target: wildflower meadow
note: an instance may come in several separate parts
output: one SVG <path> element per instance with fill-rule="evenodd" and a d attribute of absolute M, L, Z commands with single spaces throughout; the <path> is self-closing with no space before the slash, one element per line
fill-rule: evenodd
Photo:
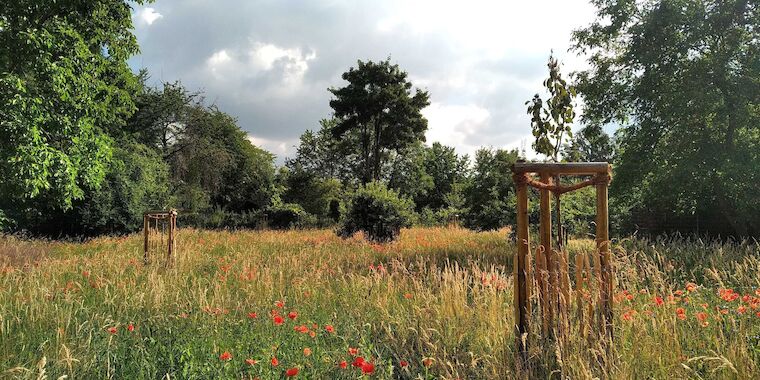
<path fill-rule="evenodd" d="M 319 379 L 507 379 L 515 377 L 512 302 L 512 254 L 515 249 L 505 230 L 479 233 L 457 228 L 418 228 L 403 230 L 398 242 L 382 245 L 370 244 L 359 236 L 343 240 L 329 230 L 220 232 L 179 229 L 177 261 L 170 268 L 142 263 L 142 236 L 103 237 L 83 242 L 38 241 L 4 237 L 0 245 L 0 378 L 17 379 L 102 378 L 267 379 L 290 378 Z M 559 353 L 557 367 L 572 378 L 706 378 L 747 379 L 760 377 L 760 246 L 755 242 L 723 243 L 684 238 L 657 239 L 628 239 L 614 242 L 615 296 L 614 340 L 607 365 L 600 365 L 594 348 L 578 338 L 568 344 L 574 349 Z M 569 243 L 570 254 L 593 248 L 593 241 L 575 240 Z M 547 354 L 535 347 L 534 358 Z"/>

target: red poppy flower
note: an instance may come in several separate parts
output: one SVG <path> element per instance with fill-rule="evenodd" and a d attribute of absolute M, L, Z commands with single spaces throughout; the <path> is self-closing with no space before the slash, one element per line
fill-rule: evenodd
<path fill-rule="evenodd" d="M 253 366 L 253 365 L 257 364 L 257 360 L 256 360 L 249 358 L 247 359 L 245 359 L 245 363 L 249 365 L 249 366 Z"/>
<path fill-rule="evenodd" d="M 400 367 L 404 368 L 408 366 L 408 362 L 404 360 L 401 360 L 399 363 Z"/>
<path fill-rule="evenodd" d="M 85 270 L 86 271 L 82 271 L 82 276 L 84 277 L 88 277 L 90 276 L 90 272 Z"/>
<path fill-rule="evenodd" d="M 685 320 L 686 318 L 686 313 L 684 308 L 680 308 L 680 307 L 676 309 L 676 311 L 677 317 L 682 320 Z"/>
<path fill-rule="evenodd" d="M 135 326 L 131 323 L 129 323 L 127 327 L 127 329 L 129 332 L 133 332 L 135 328 Z"/>
<path fill-rule="evenodd" d="M 307 347 L 303 349 L 303 352 L 304 356 L 310 356 L 312 354 L 312 350 L 308 347 Z"/>
<path fill-rule="evenodd" d="M 339 363 L 339 367 L 343 369 L 347 368 L 348 364 L 347 361 L 344 360 Z"/>
<path fill-rule="evenodd" d="M 286 370 L 285 374 L 287 377 L 291 377 L 295 376 L 299 373 L 299 369 L 294 367 Z"/>
<path fill-rule="evenodd" d="M 361 370 L 363 374 L 371 374 L 374 372 L 375 368 L 374 364 L 371 362 L 364 362 L 361 366 Z"/>
<path fill-rule="evenodd" d="M 219 357 L 220 360 L 223 361 L 228 361 L 232 359 L 232 355 L 228 351 L 224 351 Z"/>
<path fill-rule="evenodd" d="M 281 316 L 277 315 L 278 316 L 274 316 L 273 321 L 275 325 L 282 325 L 284 323 L 284 319 Z"/>
<path fill-rule="evenodd" d="M 298 314 L 297 312 L 293 311 L 292 311 L 288 313 L 288 318 L 292 320 L 296 319 Z"/>
<path fill-rule="evenodd" d="M 697 318 L 701 323 L 703 327 L 706 327 L 708 325 L 707 318 L 708 320 L 708 315 L 704 312 L 700 312 L 696 313 L 696 315 Z"/>
<path fill-rule="evenodd" d="M 423 365 L 426 367 L 428 367 L 432 366 L 433 360 L 430 358 L 425 358 L 423 361 Z"/>
<path fill-rule="evenodd" d="M 348 352 L 350 355 L 355 356 L 358 354 L 359 350 L 358 348 L 353 348 L 349 347 Z"/>
<path fill-rule="evenodd" d="M 742 305 L 738 307 L 736 311 L 740 314 L 744 314 L 746 311 L 746 307 Z"/>
<path fill-rule="evenodd" d="M 255 312 L 251 312 L 247 314 L 250 319 L 254 319 L 257 318 L 257 313 Z"/>
<path fill-rule="evenodd" d="M 275 357 L 274 356 L 271 360 L 271 365 L 274 366 L 278 366 L 279 364 L 279 360 Z"/>
<path fill-rule="evenodd" d="M 278 308 L 284 308 L 284 301 L 280 300 L 278 300 L 277 302 L 276 300 L 275 306 Z"/>
<path fill-rule="evenodd" d="M 334 327 L 331 325 L 327 325 L 326 324 L 325 329 L 328 333 L 334 333 L 335 331 Z"/>
<path fill-rule="evenodd" d="M 361 367 L 365 362 L 364 358 L 360 356 L 359 356 L 355 358 L 352 363 L 352 366 L 357 367 Z"/>
<path fill-rule="evenodd" d="M 411 293 L 405 293 L 404 296 L 404 298 L 409 299 L 411 299 L 413 297 Z"/>
<path fill-rule="evenodd" d="M 107 330 L 110 334 L 115 334 L 117 333 L 117 329 L 116 327 L 112 327 Z"/>
<path fill-rule="evenodd" d="M 734 292 L 732 289 L 720 289 L 719 291 L 719 295 L 724 301 L 731 302 L 739 298 L 739 294 Z"/>
<path fill-rule="evenodd" d="M 658 306 L 662 306 L 664 304 L 664 300 L 659 296 L 655 296 L 654 299 L 654 303 Z"/>
<path fill-rule="evenodd" d="M 309 331 L 309 335 L 311 338 L 315 338 L 316 336 L 316 332 L 314 331 Z"/>

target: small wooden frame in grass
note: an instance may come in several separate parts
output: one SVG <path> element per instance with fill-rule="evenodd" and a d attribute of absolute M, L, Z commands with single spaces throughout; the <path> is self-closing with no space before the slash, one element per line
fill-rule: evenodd
<path fill-rule="evenodd" d="M 580 333 L 585 335 L 594 325 L 595 319 L 601 336 L 612 338 L 613 307 L 612 302 L 612 270 L 610 260 L 608 221 L 608 188 L 611 178 L 611 166 L 605 162 L 573 163 L 537 163 L 517 162 L 512 168 L 517 200 L 517 238 L 518 248 L 514 263 L 514 311 L 518 369 L 529 369 L 528 353 L 530 332 L 531 296 L 535 286 L 538 290 L 538 300 L 542 324 L 541 335 L 546 339 L 553 338 L 566 339 L 570 329 L 569 316 L 574 292 L 578 311 L 577 317 Z M 593 272 L 588 258 L 584 253 L 575 256 L 575 292 L 571 289 L 567 250 L 552 250 L 551 209 L 551 192 L 557 197 L 564 193 L 580 189 L 587 186 L 596 186 L 596 251 L 593 257 L 594 268 Z M 528 215 L 528 185 L 540 191 L 540 242 L 535 251 L 535 269 L 531 263 L 531 254 Z M 568 186 L 553 184 L 553 179 L 562 175 L 587 176 L 591 178 Z M 589 297 L 593 289 L 598 290 L 598 297 Z M 582 304 L 585 298 L 588 302 L 587 308 Z M 539 176 L 538 180 L 534 178 L 534 174 Z M 596 283 L 590 280 L 596 277 Z"/>
<path fill-rule="evenodd" d="M 168 267 L 172 265 L 172 261 L 176 252 L 176 225 L 177 211 L 173 209 L 171 210 L 155 210 L 144 212 L 144 226 L 143 230 L 144 236 L 144 262 L 146 265 L 150 263 L 150 256 L 153 254 L 160 254 L 166 251 L 166 259 L 165 266 Z"/>

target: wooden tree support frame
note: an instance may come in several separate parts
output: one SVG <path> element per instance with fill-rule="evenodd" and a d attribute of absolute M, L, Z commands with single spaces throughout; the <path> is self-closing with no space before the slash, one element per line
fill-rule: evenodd
<path fill-rule="evenodd" d="M 542 321 L 541 330 L 545 338 L 551 337 L 553 325 L 561 329 L 568 329 L 568 315 L 570 311 L 571 294 L 567 254 L 552 248 L 551 215 L 551 192 L 556 196 L 588 186 L 596 186 L 596 252 L 593 258 L 595 272 L 598 282 L 599 298 L 597 302 L 599 309 L 597 314 L 599 326 L 604 335 L 612 339 L 612 320 L 613 316 L 612 293 L 612 273 L 609 242 L 608 203 L 608 188 L 611 178 L 611 166 L 605 162 L 575 163 L 533 163 L 517 162 L 512 168 L 517 200 L 517 237 L 518 249 L 514 261 L 514 311 L 518 369 L 529 368 L 528 357 L 531 308 L 531 294 L 534 283 L 537 289 Z M 528 216 L 528 185 L 540 191 L 540 222 L 539 235 L 540 243 L 535 252 L 535 282 L 531 261 L 531 251 Z M 580 301 L 581 292 L 584 285 L 584 274 L 589 276 L 591 270 L 588 257 L 576 256 L 576 294 L 580 319 L 583 320 L 583 306 Z M 588 180 L 566 186 L 555 185 L 551 179 L 562 175 L 591 176 Z M 587 323 L 593 319 L 590 303 Z M 585 325 L 582 320 L 581 329 L 585 331 Z M 534 179 L 533 174 L 539 175 L 539 179 Z"/>
<path fill-rule="evenodd" d="M 159 252 L 166 249 L 166 267 L 171 266 L 176 250 L 176 224 L 177 210 L 152 210 L 144 213 L 144 226 L 143 230 L 144 236 L 144 262 L 147 266 L 150 262 L 151 251 L 155 251 Z M 151 239 L 152 235 L 156 237 Z"/>

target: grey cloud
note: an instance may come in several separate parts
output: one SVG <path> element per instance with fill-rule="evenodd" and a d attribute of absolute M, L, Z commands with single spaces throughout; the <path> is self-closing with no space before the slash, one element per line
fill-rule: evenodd
<path fill-rule="evenodd" d="M 490 115 L 489 120 L 462 141 L 462 145 L 485 145 L 498 146 L 515 145 L 528 131 L 528 120 L 523 103 L 539 88 L 550 46 L 542 53 L 517 52 L 498 59 L 482 58 L 467 50 L 467 46 L 457 46 L 443 34 L 414 34 L 404 24 L 388 31 L 378 31 L 376 25 L 381 18 L 394 14 L 393 4 L 384 2 L 342 1 L 316 2 L 312 1 L 184 0 L 159 0 L 149 6 L 164 16 L 149 25 L 137 23 L 136 30 L 142 53 L 130 61 L 134 69 L 146 67 L 156 82 L 180 80 L 189 88 L 206 90 L 206 98 L 239 119 L 239 125 L 251 135 L 270 141 L 294 141 L 305 129 L 318 127 L 318 120 L 330 115 L 328 87 L 342 84 L 340 74 L 355 64 L 357 59 L 382 59 L 389 56 L 431 93 L 432 101 L 444 105 L 473 105 L 487 109 Z M 208 58 L 224 49 L 233 60 L 244 61 L 255 43 L 270 44 L 282 49 L 299 50 L 304 57 L 314 51 L 317 57 L 308 61 L 300 83 L 292 92 L 281 94 L 276 91 L 289 67 L 298 63 L 297 59 L 286 56 L 273 60 L 271 69 L 254 72 L 244 69 L 234 70 L 222 79 L 214 77 L 207 67 Z M 511 39 L 524 36 L 505 36 L 505 44 Z"/>

